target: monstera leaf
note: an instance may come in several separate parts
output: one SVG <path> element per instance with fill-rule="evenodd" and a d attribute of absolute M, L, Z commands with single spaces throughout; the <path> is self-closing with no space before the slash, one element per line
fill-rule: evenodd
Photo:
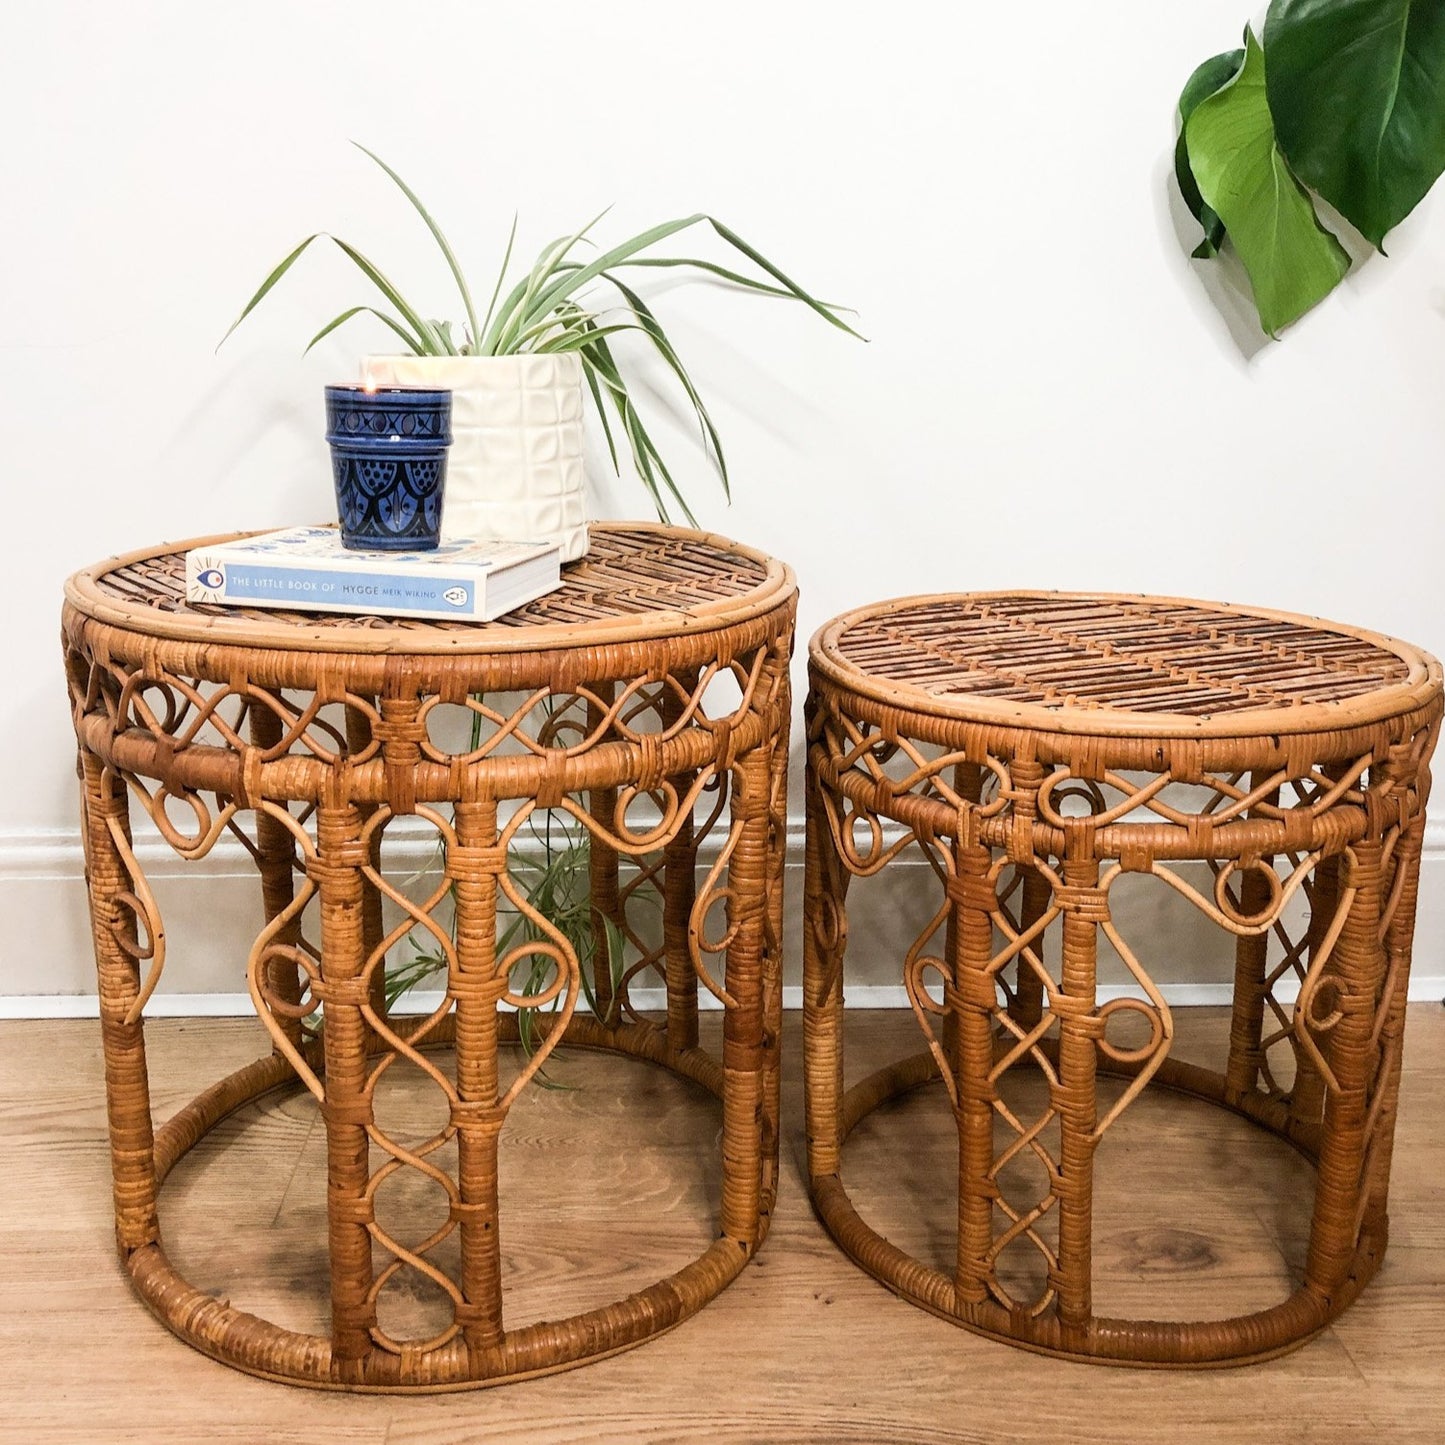
<path fill-rule="evenodd" d="M 1237 75 L 1195 106 L 1185 126 L 1187 157 L 1202 200 L 1220 218 L 1249 276 L 1261 324 L 1272 337 L 1324 297 L 1342 279 L 1351 262 L 1336 238 L 1321 225 L 1310 199 L 1280 152 L 1266 92 L 1265 55 L 1251 29 L 1245 31 L 1245 60 Z"/>
<path fill-rule="evenodd" d="M 1413 209 L 1445 169 L 1445 0 L 1271 0 L 1264 29 L 1264 47 L 1268 57 L 1268 101 L 1283 152 L 1298 176 L 1337 208 L 1378 249 L 1385 234 Z"/>
<path fill-rule="evenodd" d="M 1205 232 L 1204 238 L 1192 254 L 1195 258 L 1206 259 L 1216 255 L 1225 234 L 1225 226 L 1216 213 L 1202 200 L 1189 163 L 1186 136 L 1187 122 L 1198 104 L 1224 86 L 1239 70 L 1244 58 L 1244 50 L 1238 49 L 1215 56 L 1201 64 L 1190 77 L 1180 97 L 1179 108 L 1181 125 L 1175 152 L 1175 175 L 1182 195 L 1188 207 Z"/>

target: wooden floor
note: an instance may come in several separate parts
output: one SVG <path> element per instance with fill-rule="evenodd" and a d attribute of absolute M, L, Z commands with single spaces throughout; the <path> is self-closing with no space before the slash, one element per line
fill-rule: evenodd
<path fill-rule="evenodd" d="M 613 1442 L 825 1442 L 848 1445 L 1045 1439 L 1066 1442 L 1445 1442 L 1445 1013 L 1439 1005 L 1412 1005 L 1395 1158 L 1390 1251 L 1381 1273 L 1335 1328 L 1282 1361 L 1215 1372 L 1154 1372 L 1059 1363 L 965 1333 L 898 1300 L 842 1258 L 813 1219 L 802 1185 L 798 1020 L 790 1017 L 782 1187 L 772 1237 L 733 1287 L 676 1330 L 625 1355 L 551 1378 L 459 1395 L 405 1398 L 324 1394 L 255 1380 L 211 1362 L 171 1337 L 133 1297 L 113 1254 L 97 1025 L 92 1022 L 0 1023 L 0 1441 L 42 1445 L 94 1442 L 373 1442 L 377 1445 L 471 1445 L 472 1441 Z M 709 1237 L 716 1107 L 690 1085 L 634 1062 L 571 1054 L 552 1069 L 557 1088 L 528 1091 L 508 1125 L 502 1199 L 510 1323 L 584 1307 L 656 1278 L 701 1250 Z M 1309 1173 L 1291 1153 L 1222 1112 L 1174 1098 L 1143 1099 L 1123 1116 L 1100 1150 L 1094 1239 L 1101 1308 L 1178 1319 L 1260 1307 L 1283 1296 L 1308 1217 Z M 242 1113 L 174 1172 L 162 1203 L 171 1258 L 197 1285 L 301 1329 L 324 1325 L 324 1161 L 314 1109 L 303 1095 Z M 862 1214 L 906 1249 L 944 1264 L 952 1247 L 949 1121 L 935 1090 L 926 1090 L 868 1120 L 850 1142 L 845 1177 Z M 261 1049 L 254 1022 L 195 1020 L 151 1024 L 152 1080 L 160 1114 Z M 911 1015 L 869 1015 L 850 1019 L 850 1069 L 916 1049 Z M 1178 1010 L 1180 1055 L 1206 1059 L 1222 1034 L 1217 1012 Z M 437 1199 L 400 1190 L 384 1206 L 423 1234 Z M 425 1320 L 435 1304 L 413 1289 L 383 1303 L 400 1328 Z"/>

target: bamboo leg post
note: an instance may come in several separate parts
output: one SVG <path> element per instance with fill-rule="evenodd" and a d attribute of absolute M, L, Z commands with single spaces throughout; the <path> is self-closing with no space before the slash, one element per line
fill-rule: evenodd
<path fill-rule="evenodd" d="M 764 1233 L 776 1200 L 782 1119 L 781 1086 L 782 982 L 788 790 L 790 691 L 786 652 L 777 664 L 777 700 L 768 783 L 768 855 L 762 986 L 764 1033 L 764 1061 L 762 1131 Z"/>
<path fill-rule="evenodd" d="M 691 916 L 696 897 L 696 865 L 698 842 L 691 812 L 679 818 L 676 831 L 664 849 L 663 884 L 663 933 L 667 1012 L 666 1030 L 669 1049 L 675 1053 L 698 1047 L 698 982 L 692 963 L 688 940 Z M 685 702 L 665 681 L 661 701 L 661 717 L 664 729 L 673 729 L 681 718 Z M 679 671 L 675 680 L 688 695 L 694 693 L 698 685 L 698 672 L 694 669 Z M 680 798 L 685 797 L 696 775 L 684 772 L 669 779 Z"/>
<path fill-rule="evenodd" d="M 614 1026 L 621 1019 L 613 995 L 612 978 L 614 968 L 620 971 L 622 959 L 613 959 L 607 923 L 620 927 L 622 921 L 619 891 L 619 862 L 617 853 L 594 833 L 589 841 L 589 883 L 595 945 L 593 960 L 593 988 L 599 1020 L 606 1026 Z M 590 736 L 603 727 L 607 710 L 615 700 L 616 683 L 602 681 L 591 688 L 596 700 L 588 699 L 587 725 Z M 618 796 L 617 787 L 611 786 L 590 789 L 588 810 L 603 828 L 612 831 Z"/>
<path fill-rule="evenodd" d="M 759 1238 L 762 1174 L 759 1128 L 765 1059 L 762 990 L 765 894 L 768 859 L 769 750 L 759 746 L 738 759 L 733 768 L 732 807 L 743 827 L 728 866 L 730 940 L 726 951 L 725 978 L 734 1005 L 725 1010 L 723 1033 L 724 1087 L 722 1141 L 723 1174 L 720 1230 L 750 1254 Z"/>
<path fill-rule="evenodd" d="M 1266 981 L 1269 934 L 1239 935 L 1235 942 L 1235 968 L 1226 1075 L 1230 1098 L 1234 1103 L 1258 1090 L 1264 1052 L 1262 1046 L 1267 989 Z M 1240 884 L 1240 912 L 1246 916 L 1256 915 L 1269 904 L 1270 894 L 1267 879 L 1254 869 L 1243 873 Z M 1272 858 L 1261 861 L 1265 867 L 1272 866 Z"/>
<path fill-rule="evenodd" d="M 268 924 L 294 901 L 296 840 L 286 825 L 259 806 L 255 809 L 255 827 L 264 916 Z M 283 734 L 281 719 L 273 710 L 252 699 L 247 713 L 251 746 L 268 753 L 280 744 Z M 284 1005 L 298 1006 L 302 995 L 301 977 L 295 966 L 277 957 L 269 965 L 268 991 Z M 293 1045 L 301 1049 L 305 1035 L 301 1018 L 278 1013 L 278 1022 Z M 299 917 L 284 927 L 275 939 L 278 944 L 295 947 L 301 938 Z"/>
<path fill-rule="evenodd" d="M 373 960 L 384 935 L 381 897 L 377 888 L 363 876 L 362 883 L 362 931 L 367 960 Z M 372 743 L 372 727 L 367 715 L 356 706 L 348 704 L 345 708 L 347 747 L 354 756 Z M 386 981 L 384 960 L 378 958 L 370 966 L 368 1004 L 379 1018 L 386 1015 Z M 381 871 L 382 828 L 375 828 L 370 834 L 368 851 L 370 867 L 379 875 Z M 364 825 L 376 812 L 376 805 L 360 804 L 356 808 Z M 373 1052 L 381 1047 L 379 1039 L 368 1024 L 368 1051 Z"/>
<path fill-rule="evenodd" d="M 1365 1183 L 1367 1194 L 1362 1221 L 1366 1233 L 1383 1250 L 1387 1234 L 1387 1207 L 1403 1052 L 1403 1039 L 1416 907 L 1418 898 L 1421 844 L 1423 840 L 1423 817 L 1402 836 L 1397 846 L 1396 867 L 1402 870 L 1397 903 L 1385 935 L 1387 979 L 1391 991 L 1380 1026 L 1378 1076 L 1374 1089 L 1378 1092 L 1378 1113 L 1371 1135 L 1374 1144 L 1366 1160 Z"/>
<path fill-rule="evenodd" d="M 504 1115 L 499 1108 L 498 1042 L 499 1032 L 498 1004 L 507 984 L 498 969 L 496 940 L 498 879 L 506 864 L 505 851 L 498 843 L 497 803 L 489 799 L 455 804 L 457 845 L 448 861 L 456 892 L 456 936 L 459 974 L 450 984 L 455 997 L 456 1076 L 458 1100 L 451 1119 L 457 1130 L 459 1202 L 454 1206 L 460 1232 L 462 1293 L 465 1302 L 456 1312 L 475 1369 L 482 1353 L 500 1344 L 503 1332 L 498 1174 L 498 1145 Z"/>
<path fill-rule="evenodd" d="M 958 796 L 967 804 L 978 804 L 982 795 L 984 769 L 977 764 L 961 763 L 953 769 L 953 785 Z M 958 1044 L 957 1038 L 958 1018 L 954 1010 L 945 1009 L 942 1021 L 941 1047 L 946 1058 L 953 1059 L 956 1055 Z M 945 924 L 945 958 L 954 959 L 958 956 L 957 910 L 951 908 Z"/>
<path fill-rule="evenodd" d="M 369 858 L 360 836 L 361 814 L 346 802 L 324 802 L 316 812 L 317 857 L 309 869 L 319 891 L 323 979 L 315 987 L 324 1009 L 325 1096 L 321 1108 L 328 1144 L 328 1218 L 331 1271 L 333 1371 L 341 1382 L 360 1383 L 372 1348 L 371 1329 L 376 1324 L 371 1245 L 372 1206 L 367 1194 L 370 1178 L 368 1126 L 373 1118 L 367 1082 L 368 1029 L 360 1008 L 368 996 L 364 965 L 362 864 Z"/>
<path fill-rule="evenodd" d="M 1425 827 L 1425 812 L 1431 781 L 1428 754 L 1411 760 L 1414 739 L 1380 770 L 1402 802 L 1399 837 L 1396 842 L 1390 892 L 1382 894 L 1382 910 L 1392 895 L 1394 901 L 1383 934 L 1388 999 L 1382 1001 L 1383 1015 L 1378 1021 L 1379 1070 L 1371 1106 L 1377 1113 L 1372 1132 L 1373 1146 L 1366 1160 L 1366 1198 L 1361 1219 L 1365 1230 L 1383 1252 L 1388 1232 L 1387 1206 L 1403 1054 L 1403 1040 L 1419 888 L 1419 877 Z"/>
<path fill-rule="evenodd" d="M 1097 928 L 1108 916 L 1107 895 L 1099 890 L 1099 864 L 1091 858 L 1066 858 L 1062 865 L 1063 886 L 1054 897 L 1063 910 L 1058 1063 L 1059 1083 L 1053 1098 L 1060 1119 L 1060 1151 L 1058 1181 L 1058 1315 L 1065 1347 L 1082 1343 L 1092 1314 L 1092 1202 L 1094 1135 L 1097 1122 L 1096 1083 L 1097 1041 L 1103 1030 L 1096 1011 Z"/>
<path fill-rule="evenodd" d="M 1045 989 L 1043 980 L 1021 952 L 1016 964 L 1016 987 L 1013 1015 L 1016 1022 L 1026 1029 L 1034 1029 L 1042 1020 Z M 1020 916 L 1021 932 L 1026 933 L 1037 923 L 1047 909 L 1051 895 L 1051 888 L 1044 874 L 1037 868 L 1026 866 L 1023 877 Z M 1044 960 L 1044 937 L 1042 933 L 1029 947 L 1042 964 Z"/>
<path fill-rule="evenodd" d="M 948 1037 L 956 1095 L 955 1115 L 958 1137 L 958 1228 L 954 1287 L 959 1310 L 983 1304 L 989 1297 L 988 1284 L 993 1275 L 994 1203 L 998 1191 L 992 1175 L 994 1160 L 993 1131 L 995 1092 L 990 1076 L 994 1060 L 995 981 L 991 972 L 994 889 L 989 880 L 990 851 L 976 840 L 976 815 L 965 808 L 961 810 L 949 888 L 951 903 L 952 977 L 946 990 L 945 1018 L 954 1021 Z"/>
<path fill-rule="evenodd" d="M 1314 1060 L 1301 1048 L 1295 1048 L 1296 1073 L 1290 1093 L 1289 1110 L 1292 1136 L 1298 1138 L 1311 1148 L 1317 1149 L 1325 1101 L 1325 1082 Z M 1337 855 L 1321 860 L 1316 868 L 1306 948 L 1306 960 L 1313 964 L 1329 932 L 1339 906 L 1341 858 Z M 1324 1051 L 1328 1057 L 1330 1041 L 1327 1035 L 1322 1041 Z"/>
<path fill-rule="evenodd" d="M 1262 1042 L 1266 1006 L 1269 939 L 1269 932 L 1256 935 L 1241 935 L 1236 938 L 1231 1024 L 1225 1075 L 1230 1099 L 1235 1102 L 1257 1091 L 1264 1060 Z M 1271 901 L 1267 877 L 1259 869 L 1246 869 L 1240 877 L 1240 913 L 1247 917 L 1258 915 Z M 1261 801 L 1277 808 L 1281 794 L 1275 788 Z M 1262 868 L 1273 868 L 1274 858 L 1260 858 Z M 1258 775 L 1251 775 L 1251 787 L 1258 786 Z"/>
<path fill-rule="evenodd" d="M 822 786 L 815 765 L 823 744 L 813 743 L 806 772 L 806 816 L 803 930 L 803 1011 L 806 1127 L 809 1175 L 815 1180 L 839 1174 L 844 1046 L 843 1030 L 844 990 L 843 968 L 847 936 L 846 899 L 848 876 L 837 851 L 822 798 Z"/>
<path fill-rule="evenodd" d="M 1340 883 L 1356 890 L 1332 957 L 1332 973 L 1337 986 L 1339 1021 L 1332 1027 L 1328 1059 L 1338 1087 L 1327 1090 L 1318 1161 L 1318 1178 L 1306 1268 L 1306 1286 L 1327 1301 L 1349 1278 L 1357 1247 L 1357 1212 L 1362 1189 L 1369 1090 L 1376 1075 L 1377 1047 L 1373 1034 L 1376 995 L 1384 970 L 1384 948 L 1378 934 L 1381 902 L 1381 841 L 1378 835 L 1359 840 L 1347 855 Z"/>
<path fill-rule="evenodd" d="M 130 846 L 129 810 L 125 784 L 84 748 L 79 754 L 89 904 L 97 975 L 111 1155 L 117 1248 L 123 1258 L 160 1238 L 157 1211 L 153 1129 L 142 1017 L 128 1018 L 139 995 L 138 944 L 135 913 L 121 901 L 134 884 L 111 828 Z"/>
<path fill-rule="evenodd" d="M 1315 1061 L 1301 1048 L 1295 1048 L 1296 1073 L 1289 1100 L 1291 1135 L 1313 1150 L 1318 1146 L 1325 1104 L 1326 1084 Z M 1306 946 L 1306 960 L 1312 965 L 1330 932 L 1340 900 L 1341 855 L 1336 854 L 1320 860 L 1316 868 Z M 1345 774 L 1341 764 L 1325 764 L 1321 770 L 1325 777 L 1337 781 Z M 1331 1041 L 1328 1035 L 1320 1040 L 1322 1050 L 1328 1058 Z"/>

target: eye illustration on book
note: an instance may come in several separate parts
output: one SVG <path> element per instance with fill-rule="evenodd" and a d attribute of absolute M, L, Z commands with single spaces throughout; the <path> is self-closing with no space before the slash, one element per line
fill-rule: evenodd
<path fill-rule="evenodd" d="M 219 568 L 207 568 L 202 570 L 197 574 L 196 581 L 199 586 L 208 590 L 218 590 L 224 585 L 224 574 Z"/>

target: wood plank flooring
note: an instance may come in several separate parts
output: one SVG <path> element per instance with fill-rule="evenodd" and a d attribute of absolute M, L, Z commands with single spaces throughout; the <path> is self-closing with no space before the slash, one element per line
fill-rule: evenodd
<path fill-rule="evenodd" d="M 329 1394 L 260 1382 L 207 1360 L 169 1335 L 135 1299 L 113 1254 L 98 1028 L 92 1021 L 0 1023 L 0 1442 L 49 1445 L 125 1442 L 367 1442 L 373 1445 L 471 1445 L 478 1441 L 639 1445 L 708 1440 L 719 1445 L 871 1445 L 1047 1439 L 1074 1442 L 1445 1442 L 1445 1009 L 1421 1003 L 1410 1008 L 1392 1195 L 1390 1251 L 1381 1273 L 1336 1326 L 1298 1352 L 1269 1364 L 1212 1372 L 1156 1372 L 1059 1363 L 967 1334 L 898 1300 L 843 1258 L 812 1217 L 803 1187 L 799 1020 L 788 1017 L 782 1186 L 773 1231 L 760 1256 L 724 1294 L 670 1334 L 611 1360 L 534 1382 L 447 1396 L 404 1398 Z M 556 1088 L 530 1090 L 517 1105 L 505 1136 L 503 1240 L 511 1322 L 584 1308 L 659 1277 L 705 1247 L 716 1186 L 717 1108 L 690 1085 L 641 1064 L 572 1053 L 551 1068 Z M 1281 1297 L 1302 1253 L 1311 1178 L 1297 1157 L 1232 1117 L 1186 1101 L 1145 1098 L 1124 1115 L 1101 1149 L 1094 1230 L 1100 1305 L 1118 1312 L 1184 1318 L 1260 1307 Z M 296 1096 L 238 1115 L 174 1172 L 162 1201 L 172 1259 L 196 1284 L 297 1328 L 325 1327 L 324 1145 L 310 1100 Z M 925 1090 L 865 1121 L 848 1147 L 845 1176 L 861 1213 L 903 1247 L 944 1264 L 952 1251 L 951 1122 L 935 1090 Z M 154 1097 L 161 1118 L 215 1077 L 262 1051 L 254 1022 L 172 1019 L 149 1026 Z M 851 1016 L 849 1074 L 917 1047 L 909 1014 Z M 438 1212 L 435 1187 L 396 1183 L 380 1206 L 417 1236 Z M 1181 1057 L 1209 1058 L 1223 1035 L 1218 1010 L 1176 1010 Z M 388 1319 L 408 1331 L 436 1316 L 437 1302 L 418 1289 L 383 1298 Z M 425 1089 L 399 1079 L 396 1127 L 425 1128 Z"/>

